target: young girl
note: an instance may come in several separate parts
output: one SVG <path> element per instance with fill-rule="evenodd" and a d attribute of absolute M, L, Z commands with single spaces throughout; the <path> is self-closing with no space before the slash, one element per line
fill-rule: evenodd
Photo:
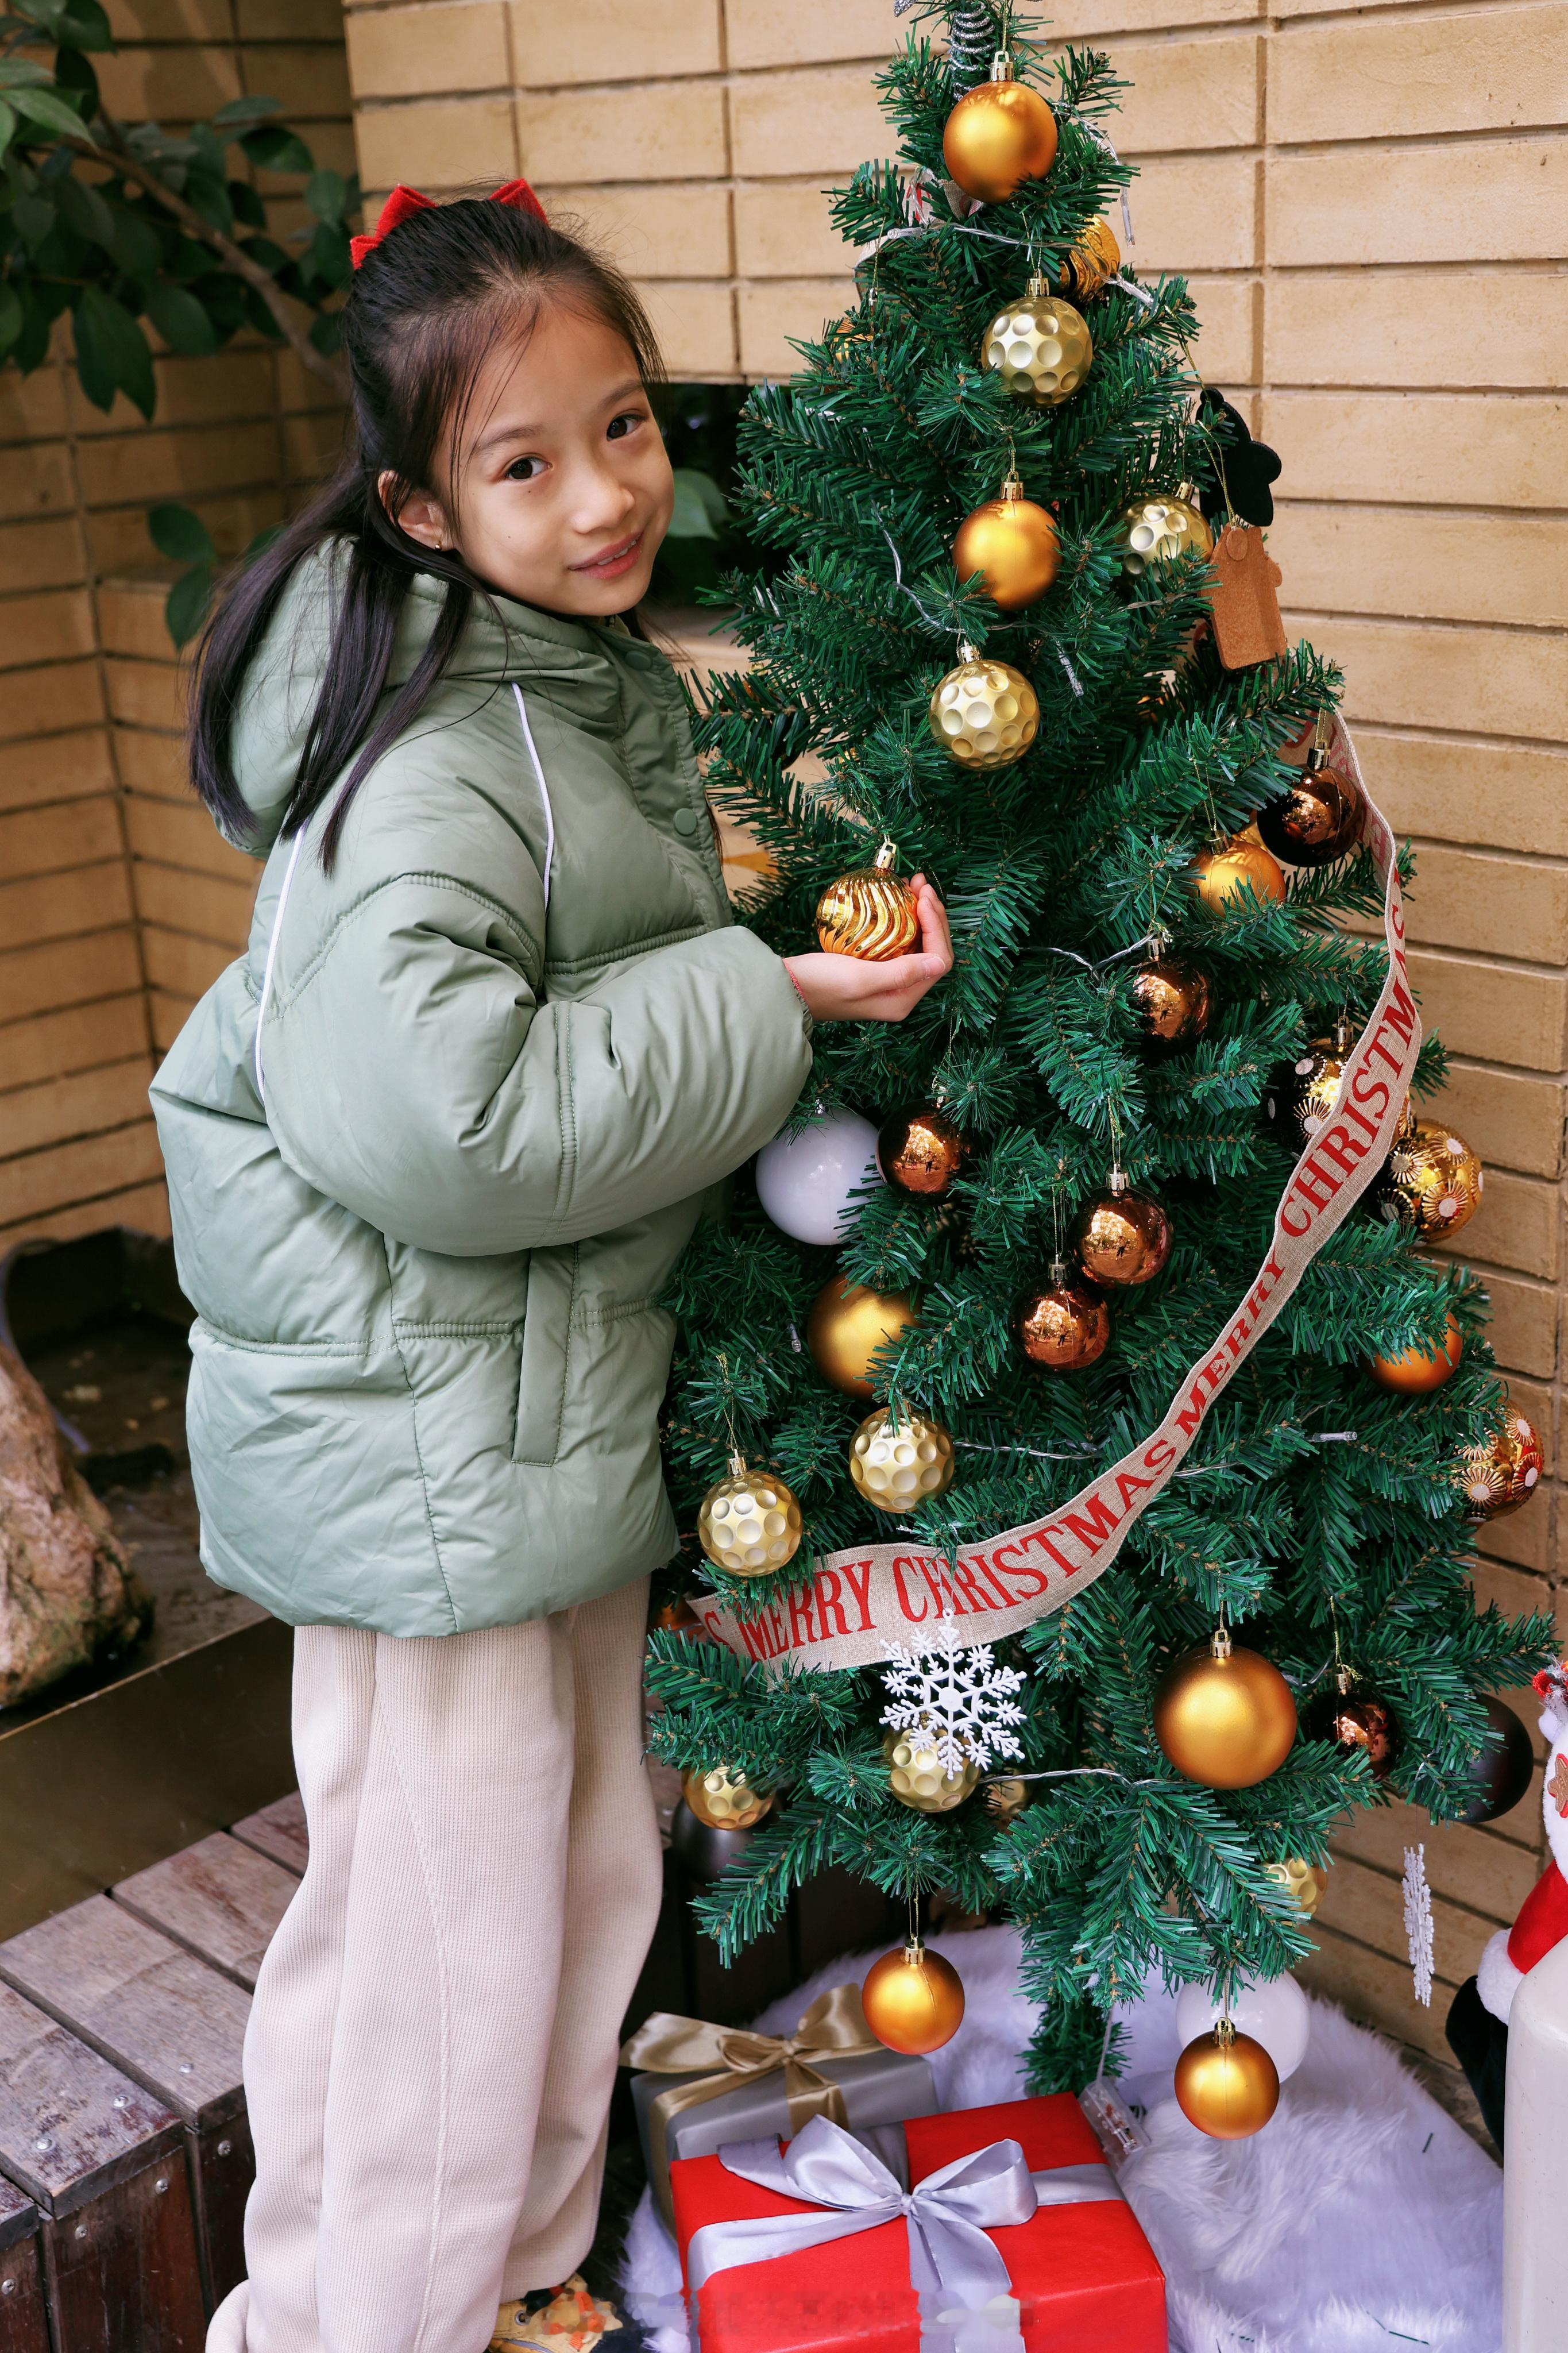
<path fill-rule="evenodd" d="M 665 659 L 628 626 L 671 515 L 672 476 L 647 396 L 658 362 L 644 311 L 617 273 L 553 227 L 521 185 L 438 207 L 400 189 L 359 249 L 344 321 L 355 447 L 332 485 L 237 583 L 202 648 L 193 722 L 194 781 L 225 833 L 266 857 L 249 946 L 192 1014 L 154 1085 L 182 1281 L 195 1308 L 189 1433 L 208 1572 L 296 1626 L 294 1737 L 311 1857 L 258 1981 L 244 2069 L 258 2172 L 246 2223 L 248 2275 L 213 2320 L 210 2353 L 470 2353 L 537 2341 L 529 2318 L 584 2257 L 594 2232 L 617 2039 L 660 1900 L 659 1850 L 641 1755 L 646 1575 L 676 1547 L 656 1435 L 673 1332 L 657 1300 L 710 1190 L 779 1128 L 808 1071 L 810 1018 L 901 1018 L 952 963 L 942 907 L 921 885 L 921 952 L 882 965 L 812 953 L 784 962 L 731 920 L 678 684 Z"/>

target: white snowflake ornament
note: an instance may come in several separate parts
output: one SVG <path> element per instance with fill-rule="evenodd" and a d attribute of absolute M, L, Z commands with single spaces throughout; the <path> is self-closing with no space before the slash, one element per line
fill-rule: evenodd
<path fill-rule="evenodd" d="M 1434 1926 L 1430 1891 L 1425 1872 L 1424 1844 L 1415 1849 L 1405 1848 L 1403 1882 L 1404 1916 L 1415 1998 L 1423 2006 L 1430 2006 L 1435 1967 Z"/>
<path fill-rule="evenodd" d="M 971 1764 L 983 1772 L 996 1758 L 1017 1758 L 1024 1753 L 1013 1727 L 1023 1723 L 1024 1712 L 1013 1696 L 1025 1683 L 1022 1672 L 995 1665 L 991 1645 L 963 1646 L 946 1625 L 932 1637 L 909 1649 L 884 1640 L 883 1649 L 889 1663 L 884 1683 L 891 1704 L 880 1718 L 883 1725 L 895 1731 L 927 1733 L 945 1773 L 959 1774 Z"/>

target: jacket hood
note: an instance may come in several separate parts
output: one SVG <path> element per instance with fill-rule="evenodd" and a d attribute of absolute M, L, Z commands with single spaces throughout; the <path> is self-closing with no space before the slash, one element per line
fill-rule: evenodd
<path fill-rule="evenodd" d="M 298 565 L 245 681 L 233 741 L 234 772 L 253 827 L 238 847 L 264 858 L 278 837 L 294 787 L 314 711 L 327 671 L 345 549 L 340 541 L 313 552 Z M 445 676 L 492 687 L 510 680 L 606 673 L 610 645 L 631 643 L 623 622 L 582 620 L 541 611 L 497 594 L 493 612 L 478 596 Z M 389 691 L 406 681 L 429 639 L 446 596 L 446 582 L 420 573 L 405 596 L 389 674 Z"/>

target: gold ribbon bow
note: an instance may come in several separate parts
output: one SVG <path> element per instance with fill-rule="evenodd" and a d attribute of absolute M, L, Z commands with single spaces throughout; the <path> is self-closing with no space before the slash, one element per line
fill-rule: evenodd
<path fill-rule="evenodd" d="M 859 1986 L 847 1982 L 826 1990 L 806 2010 L 794 2036 L 781 2037 L 661 2012 L 650 2016 L 621 2050 L 621 2063 L 646 2073 L 689 2074 L 701 2070 L 697 2080 L 669 2087 L 658 2094 L 650 2108 L 650 2167 L 656 2195 L 667 2220 L 673 2223 L 668 2138 L 670 2119 L 686 2109 L 719 2097 L 746 2084 L 782 2071 L 791 2138 L 815 2116 L 823 2115 L 840 2126 L 848 2124 L 841 2085 L 818 2071 L 820 2060 L 867 2056 L 883 2049 L 865 2022 Z"/>

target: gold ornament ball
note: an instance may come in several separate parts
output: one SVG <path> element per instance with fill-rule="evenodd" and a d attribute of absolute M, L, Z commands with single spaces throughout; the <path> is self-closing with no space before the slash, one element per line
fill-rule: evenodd
<path fill-rule="evenodd" d="M 981 574 L 986 593 L 1003 611 L 1015 611 L 1034 604 L 1053 585 L 1060 566 L 1059 541 L 1055 520 L 1046 509 L 1022 496 L 1022 480 L 1010 475 L 999 497 L 974 509 L 961 525 L 953 545 L 953 565 L 961 581 Z"/>
<path fill-rule="evenodd" d="M 1098 216 L 1081 232 L 1067 258 L 1062 275 L 1069 291 L 1082 301 L 1098 294 L 1120 269 L 1121 257 L 1119 245 L 1108 220 Z"/>
<path fill-rule="evenodd" d="M 821 895 L 815 914 L 819 945 L 824 952 L 883 962 L 908 953 L 921 936 L 914 892 L 893 871 L 897 852 L 890 842 L 883 842 L 871 867 L 855 870 L 837 879 Z"/>
<path fill-rule="evenodd" d="M 1207 976 L 1191 963 L 1167 953 L 1152 958 L 1135 970 L 1131 987 L 1146 1041 L 1157 1051 L 1173 1051 L 1204 1037 L 1210 1018 L 1211 992 Z"/>
<path fill-rule="evenodd" d="M 1467 1516 L 1474 1522 L 1490 1521 L 1512 1514 L 1529 1501 L 1543 1472 L 1544 1456 L 1540 1438 L 1528 1419 L 1510 1407 L 1490 1439 L 1465 1451 L 1460 1460 L 1458 1481 L 1466 1500 Z"/>
<path fill-rule="evenodd" d="M 1192 552 L 1207 557 L 1213 551 L 1213 536 L 1205 519 L 1185 496 L 1172 494 L 1152 494 L 1136 501 L 1123 512 L 1121 534 L 1123 573 L 1135 579 L 1142 576 L 1152 564 L 1166 564 Z"/>
<path fill-rule="evenodd" d="M 972 1794 L 979 1778 L 977 1767 L 967 1761 L 957 1774 L 945 1770 L 937 1753 L 935 1733 L 923 1728 L 905 1731 L 889 1730 L 883 1736 L 882 1749 L 892 1793 L 907 1808 L 926 1815 L 950 1812 Z"/>
<path fill-rule="evenodd" d="M 774 1801 L 773 1794 L 751 1786 L 744 1773 L 722 1765 L 703 1775 L 692 1770 L 682 1775 L 682 1794 L 690 1811 L 709 1828 L 733 1831 L 750 1829 L 770 1810 Z"/>
<path fill-rule="evenodd" d="M 938 1954 L 927 1952 L 919 1940 L 911 1940 L 901 1948 L 888 1953 L 872 1965 L 861 1984 L 862 2010 L 872 2032 L 885 2047 L 905 2054 L 924 2055 L 942 2047 L 952 2039 L 963 2019 L 964 2004 L 963 1983 L 956 1969 Z"/>
<path fill-rule="evenodd" d="M 1035 739 L 1039 724 L 1039 706 L 1035 691 L 1024 674 L 1006 662 L 980 657 L 966 648 L 964 659 L 941 679 L 931 698 L 928 721 L 932 734 L 958 765 L 979 771 L 1008 765 L 1022 756 Z"/>
<path fill-rule="evenodd" d="M 1009 1826 L 1030 1803 L 1031 1785 L 1021 1777 L 1001 1776 L 987 1781 L 983 1793 L 983 1802 L 986 1812 L 1000 1827 Z"/>
<path fill-rule="evenodd" d="M 1223 913 L 1240 902 L 1241 894 L 1249 888 L 1258 901 L 1279 902 L 1286 897 L 1285 879 L 1279 864 L 1261 843 L 1238 836 L 1223 846 L 1202 856 L 1194 862 L 1194 885 L 1204 902 L 1215 913 Z"/>
<path fill-rule="evenodd" d="M 1269 1777 L 1285 1759 L 1296 1736 L 1297 1709 L 1289 1685 L 1270 1662 L 1218 1632 L 1211 1642 L 1174 1662 L 1162 1677 L 1153 1703 L 1156 1739 L 1170 1762 L 1187 1778 L 1215 1788 L 1246 1788 Z"/>
<path fill-rule="evenodd" d="M 987 205 L 1007 201 L 1025 180 L 1043 178 L 1052 168 L 1058 150 L 1058 124 L 1048 104 L 1035 90 L 1012 79 L 1006 58 L 1000 54 L 994 68 L 994 79 L 968 91 L 953 107 L 944 127 L 942 152 L 948 173 L 965 194 Z"/>
<path fill-rule="evenodd" d="M 1109 1345 L 1111 1326 L 1109 1307 L 1100 1290 L 1059 1261 L 1052 1268 L 1049 1286 L 1026 1294 L 1018 1305 L 1016 1326 L 1025 1357 L 1045 1371 L 1066 1373 L 1084 1369 L 1100 1360 Z"/>
<path fill-rule="evenodd" d="M 1462 1336 L 1455 1318 L 1449 1314 L 1444 1343 L 1431 1351 L 1415 1345 L 1392 1356 L 1374 1355 L 1368 1359 L 1366 1369 L 1373 1379 L 1386 1389 L 1401 1395 L 1429 1394 L 1446 1384 L 1458 1367 L 1462 1354 Z"/>
<path fill-rule="evenodd" d="M 1265 2047 L 1251 2036 L 1232 2030 L 1227 2035 L 1224 2022 L 1185 2045 L 1177 2063 L 1174 2082 L 1175 2098 L 1189 2121 L 1211 2137 L 1227 2140 L 1248 2137 L 1263 2128 L 1275 2114 L 1279 2096 L 1279 2081 L 1275 2063 Z"/>
<path fill-rule="evenodd" d="M 1039 406 L 1060 405 L 1079 387 L 1092 364 L 1093 344 L 1088 323 L 1071 303 L 1051 293 L 1045 279 L 1037 275 L 1030 279 L 1026 293 L 997 314 L 986 330 L 982 348 L 983 364 L 1000 374 L 1005 390 Z"/>
<path fill-rule="evenodd" d="M 951 1436 L 936 1419 L 908 1410 L 882 1406 L 862 1421 L 852 1440 L 849 1467 L 853 1483 L 866 1501 L 884 1513 L 902 1514 L 944 1493 L 954 1474 L 955 1458 Z"/>
<path fill-rule="evenodd" d="M 700 1509 L 698 1526 L 700 1540 L 709 1558 L 731 1575 L 749 1577 L 767 1575 L 787 1565 L 802 1540 L 802 1515 L 797 1498 L 784 1482 L 767 1471 L 750 1470 L 740 1454 L 731 1455 L 730 1473 L 709 1492 Z"/>
<path fill-rule="evenodd" d="M 1300 1912 L 1308 1917 L 1314 1915 L 1325 1892 L 1329 1864 L 1311 1864 L 1300 1857 L 1289 1857 L 1283 1861 L 1268 1863 L 1265 1868 L 1268 1875 L 1279 1883 L 1292 1897 Z"/>
<path fill-rule="evenodd" d="M 880 1294 L 837 1275 L 825 1285 L 812 1306 L 806 1330 L 807 1347 L 819 1371 L 833 1386 L 868 1403 L 876 1391 L 869 1369 L 871 1357 L 919 1320 L 914 1299 L 903 1293 Z"/>
<path fill-rule="evenodd" d="M 1325 765 L 1320 754 L 1312 753 L 1298 784 L 1259 810 L 1256 822 L 1260 839 L 1275 858 L 1308 869 L 1330 863 L 1346 856 L 1359 841 L 1365 820 L 1365 802 L 1352 777 Z"/>
<path fill-rule="evenodd" d="M 1141 1285 L 1154 1279 L 1169 1261 L 1173 1238 L 1169 1218 L 1158 1204 L 1113 1178 L 1109 1187 L 1090 1198 L 1075 1220 L 1073 1241 L 1083 1271 L 1096 1284 L 1121 1287 Z"/>
<path fill-rule="evenodd" d="M 937 1199 L 946 1195 L 961 1168 L 964 1155 L 964 1141 L 954 1123 L 935 1107 L 925 1107 L 891 1117 L 881 1126 L 877 1142 L 877 1161 L 886 1181 L 900 1192 Z"/>
<path fill-rule="evenodd" d="M 1413 1229 L 1429 1241 L 1458 1233 L 1479 1207 L 1484 1192 L 1484 1171 L 1478 1155 L 1450 1129 L 1417 1121 L 1412 1137 L 1397 1136 L 1388 1161 L 1389 1191 L 1384 1199 L 1394 1219 Z"/>
<path fill-rule="evenodd" d="M 1303 1055 L 1276 1080 L 1269 1102 L 1269 1116 L 1283 1116 L 1295 1134 L 1304 1143 L 1315 1134 L 1330 1115 L 1353 1039 L 1347 1024 L 1340 1023 L 1332 1037 L 1313 1039 Z"/>

